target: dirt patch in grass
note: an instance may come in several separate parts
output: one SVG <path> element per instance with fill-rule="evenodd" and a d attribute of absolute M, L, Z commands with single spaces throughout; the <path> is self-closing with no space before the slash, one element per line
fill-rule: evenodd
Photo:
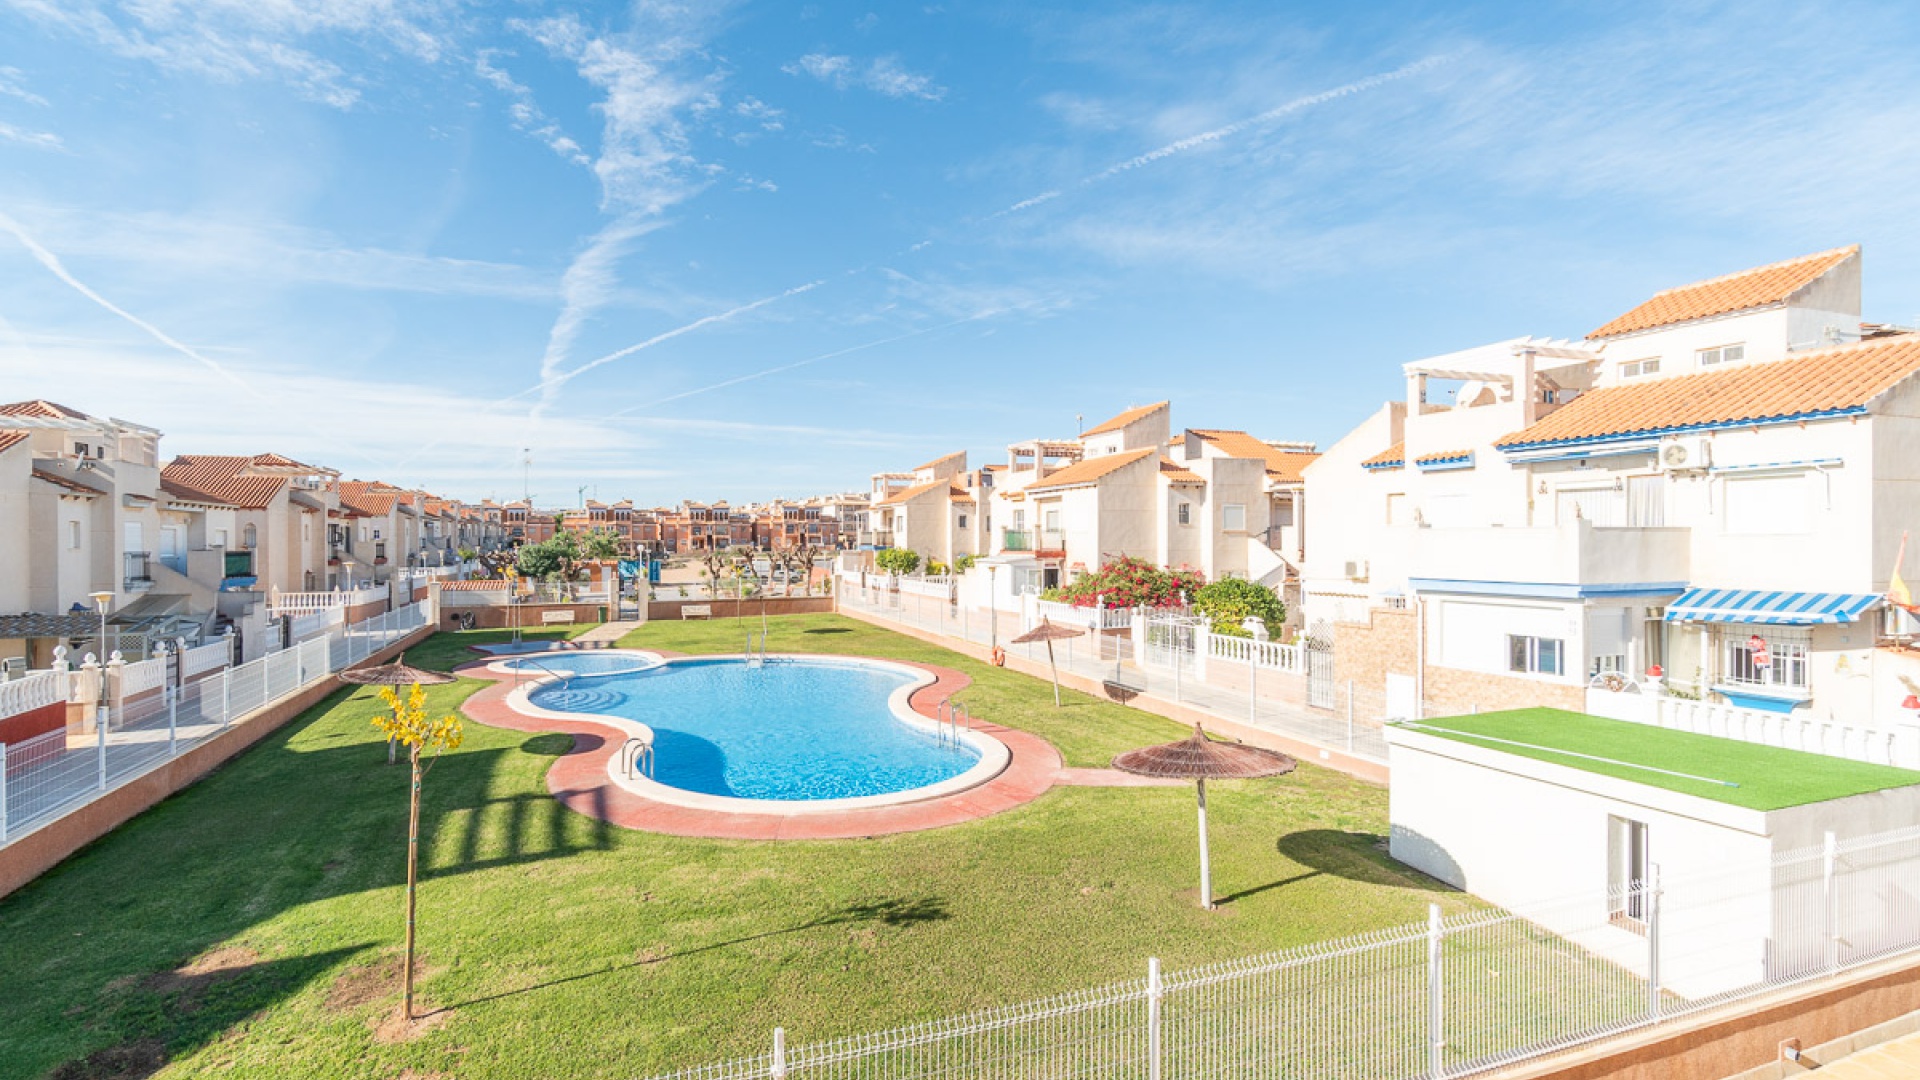
<path fill-rule="evenodd" d="M 176 969 L 151 975 L 142 980 L 143 987 L 153 992 L 165 994 L 182 994 L 202 990 L 210 983 L 232 977 L 261 961 L 260 955 L 252 949 L 238 946 L 229 946 L 213 950 Z"/>
<path fill-rule="evenodd" d="M 410 1021 L 402 1016 L 398 1008 L 387 1011 L 372 1025 L 374 1039 L 377 1043 L 388 1044 L 409 1042 L 447 1023 L 454 1015 L 452 1010 L 435 1010 L 430 1006 L 416 1001 L 416 1009 L 423 1013 Z"/>
<path fill-rule="evenodd" d="M 163 1045 L 158 1039 L 143 1039 L 106 1048 L 57 1067 L 47 1075 L 47 1080 L 142 1080 L 155 1074 L 167 1064 L 167 1056 Z"/>
<path fill-rule="evenodd" d="M 323 1005 L 328 1011 L 338 1013 L 351 1012 L 388 997 L 397 997 L 401 991 L 403 957 L 396 953 L 365 964 L 351 966 L 334 979 Z M 416 955 L 414 970 L 416 987 L 427 972 L 427 956 L 422 953 Z"/>

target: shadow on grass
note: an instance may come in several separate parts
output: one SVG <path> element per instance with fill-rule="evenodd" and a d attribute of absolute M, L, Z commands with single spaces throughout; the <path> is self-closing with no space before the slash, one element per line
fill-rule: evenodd
<path fill-rule="evenodd" d="M 923 897 L 914 899 L 891 899 L 847 906 L 799 924 L 677 951 L 645 956 L 641 958 L 494 994 L 486 995 L 443 1007 L 435 1012 L 446 1012 L 639 969 L 705 953 L 829 926 L 873 922 L 888 926 L 905 926 L 946 920 L 951 917 L 943 899 L 936 897 Z"/>
<path fill-rule="evenodd" d="M 172 1062 L 217 1041 L 237 1025 L 295 995 L 315 979 L 371 946 L 362 944 L 273 961 L 204 958 L 186 961 L 179 969 L 114 980 L 82 1008 L 68 1012 L 78 1025 L 113 1040 L 110 1044 L 59 1065 L 46 1075 L 47 1080 L 137 1080 L 154 1075 Z"/>
<path fill-rule="evenodd" d="M 853 632 L 851 628 L 843 627 L 821 627 L 819 628 L 812 628 L 803 630 L 802 633 L 812 635 L 844 634 Z"/>
<path fill-rule="evenodd" d="M 1296 831 L 1279 837 L 1276 843 L 1277 852 L 1291 861 L 1314 871 L 1369 885 L 1427 890 L 1443 889 L 1451 891 L 1450 887 L 1411 867 L 1393 860 L 1384 850 L 1386 838 L 1379 834 L 1326 829 Z"/>

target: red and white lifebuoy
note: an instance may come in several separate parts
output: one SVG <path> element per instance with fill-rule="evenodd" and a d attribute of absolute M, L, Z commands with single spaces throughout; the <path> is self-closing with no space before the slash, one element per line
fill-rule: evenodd
<path fill-rule="evenodd" d="M 1005 662 L 1005 653 L 1003 648 L 996 646 L 992 649 L 990 656 L 991 663 L 997 667 L 1003 667 Z"/>

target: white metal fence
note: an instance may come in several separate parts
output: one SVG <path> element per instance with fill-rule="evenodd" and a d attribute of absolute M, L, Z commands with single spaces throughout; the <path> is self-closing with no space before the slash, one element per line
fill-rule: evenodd
<path fill-rule="evenodd" d="M 109 662 L 107 678 L 92 659 L 76 672 L 46 672 L 0 686 L 51 685 L 50 680 L 61 679 L 58 696 L 45 703 L 66 702 L 70 692 L 84 700 L 97 701 L 106 690 L 105 723 L 95 714 L 83 722 L 0 747 L 0 846 L 10 843 L 223 732 L 236 719 L 364 659 L 431 621 L 426 605 L 415 605 L 350 626 L 337 626 L 332 632 L 235 667 L 225 667 L 226 641 L 186 651 L 175 669 L 173 657 L 162 657 L 131 663 Z"/>
<path fill-rule="evenodd" d="M 1867 762 L 1912 768 L 1920 766 L 1920 729 L 1910 725 L 1898 730 L 1846 724 L 1800 713 L 1775 713 L 1670 696 L 1653 687 L 1621 681 L 1619 690 L 1610 690 L 1603 684 L 1588 688 L 1585 707 L 1591 714 L 1671 729 Z"/>
<path fill-rule="evenodd" d="M 1482 909 L 1443 918 L 1436 904 L 1425 923 L 1165 974 L 1151 959 L 1141 979 L 893 1030 L 794 1046 L 775 1028 L 768 1053 L 676 1072 L 663 1080 L 738 1080 L 803 1077 L 824 1080 L 1022 1080 L 1040 1077 L 1401 1080 L 1466 1076 L 1547 1055 L 1920 948 L 1920 828 L 1780 854 L 1752 875 L 1672 877 L 1517 911 Z"/>

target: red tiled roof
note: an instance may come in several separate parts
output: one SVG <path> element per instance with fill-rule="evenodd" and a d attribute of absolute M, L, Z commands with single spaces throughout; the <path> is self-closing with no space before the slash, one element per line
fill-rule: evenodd
<path fill-rule="evenodd" d="M 1718 278 L 1663 291 L 1587 335 L 1589 339 L 1603 338 L 1781 303 L 1851 257 L 1858 257 L 1860 246 L 1852 245 L 1751 269 Z"/>
<path fill-rule="evenodd" d="M 0 453 L 29 438 L 29 432 L 22 430 L 10 430 L 0 429 Z"/>
<path fill-rule="evenodd" d="M 1495 446 L 1508 448 L 1682 429 L 1786 420 L 1814 415 L 1861 411 L 1872 400 L 1920 370 L 1920 335 L 1909 334 L 1807 353 L 1788 359 L 1590 391 L 1526 429 L 1501 438 Z"/>
<path fill-rule="evenodd" d="M 160 482 L 161 490 L 176 500 L 187 502 L 227 506 L 234 505 L 223 498 L 190 487 L 169 478 L 163 473 Z"/>
<path fill-rule="evenodd" d="M 162 469 L 162 485 L 170 485 L 191 497 L 200 496 L 246 509 L 263 509 L 288 485 L 288 477 L 280 475 L 251 475 L 245 471 L 256 462 L 256 457 L 236 455 L 180 455 Z M 277 458 L 277 455 L 260 455 L 261 458 Z"/>
<path fill-rule="evenodd" d="M 1204 484 L 1205 480 L 1199 475 L 1164 457 L 1160 459 L 1160 474 L 1173 483 L 1197 483 Z"/>
<path fill-rule="evenodd" d="M 1052 473 L 1044 479 L 1028 486 L 1027 491 L 1038 491 L 1090 483 L 1129 465 L 1145 460 L 1158 454 L 1158 447 L 1148 447 L 1082 460 Z"/>
<path fill-rule="evenodd" d="M 1363 468 L 1394 468 L 1404 466 L 1405 460 L 1404 443 L 1395 443 L 1384 451 L 1365 460 L 1361 464 Z"/>
<path fill-rule="evenodd" d="M 339 486 L 341 503 L 367 516 L 384 516 L 392 511 L 395 504 L 404 493 L 400 490 L 381 482 L 351 481 L 340 481 Z"/>
<path fill-rule="evenodd" d="M 71 492 L 91 496 L 98 496 L 106 494 L 106 492 L 61 475 L 35 468 L 31 471 L 33 477 Z"/>
<path fill-rule="evenodd" d="M 1230 457 L 1265 460 L 1269 478 L 1281 483 L 1298 483 L 1303 481 L 1303 469 L 1318 457 L 1318 453 L 1282 450 L 1243 431 L 1194 429 L 1193 433 L 1215 446 Z"/>
<path fill-rule="evenodd" d="M 940 488 L 947 488 L 949 501 L 971 501 L 971 496 L 962 489 L 954 487 L 949 479 L 939 479 L 903 489 L 892 494 L 880 503 L 881 506 L 898 505 Z"/>
<path fill-rule="evenodd" d="M 0 415 L 57 419 L 75 419 L 90 420 L 94 418 L 76 410 L 42 399 L 0 405 Z"/>
<path fill-rule="evenodd" d="M 1082 438 L 1116 431 L 1155 412 L 1169 407 L 1170 401 L 1162 402 L 1130 409 L 1081 434 Z"/>
<path fill-rule="evenodd" d="M 1449 462 L 1470 460 L 1473 456 L 1473 451 L 1469 449 L 1457 449 L 1430 453 L 1418 456 L 1414 462 L 1419 465 L 1425 465 Z"/>

